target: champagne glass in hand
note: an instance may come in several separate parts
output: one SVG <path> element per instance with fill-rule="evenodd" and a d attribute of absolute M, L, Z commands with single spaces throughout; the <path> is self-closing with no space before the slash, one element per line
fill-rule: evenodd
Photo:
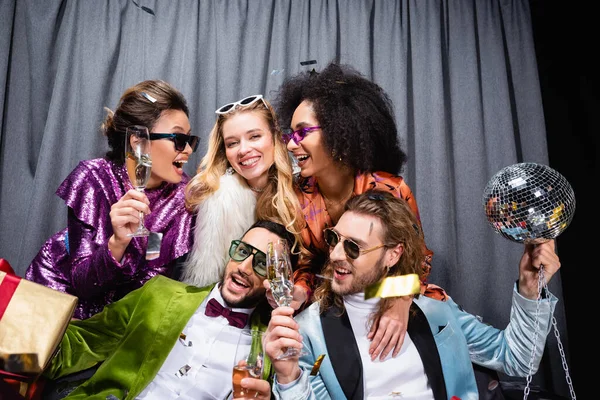
<path fill-rule="evenodd" d="M 250 330 L 242 330 L 239 337 L 235 355 L 232 380 L 233 390 L 233 398 L 248 397 L 255 397 L 259 394 L 253 390 L 248 390 L 242 387 L 241 382 L 243 378 L 252 378 L 261 379 L 263 371 L 264 354 L 262 341 L 264 332 L 256 329 Z"/>
<path fill-rule="evenodd" d="M 127 128 L 125 146 L 125 158 L 127 171 L 130 181 L 136 190 L 143 192 L 150 177 L 151 173 L 152 162 L 150 156 L 150 142 L 149 133 L 147 127 L 139 125 L 135 125 Z M 144 225 L 144 214 L 140 210 L 139 215 L 140 222 L 136 231 L 127 235 L 131 237 L 147 236 L 151 233 Z"/>
<path fill-rule="evenodd" d="M 276 303 L 280 306 L 291 306 L 293 298 L 293 291 L 294 287 L 292 265 L 291 266 L 289 245 L 285 239 L 280 239 L 268 243 L 266 260 L 267 274 L 272 295 Z M 296 348 L 287 348 L 285 352 L 276 358 L 282 360 L 290 357 L 294 357 L 302 355 Z"/>

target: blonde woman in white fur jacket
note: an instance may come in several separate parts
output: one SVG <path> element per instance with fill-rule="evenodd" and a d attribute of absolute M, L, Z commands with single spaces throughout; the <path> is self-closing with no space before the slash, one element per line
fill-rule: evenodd
<path fill-rule="evenodd" d="M 207 152 L 201 162 L 196 175 L 188 184 L 186 190 L 186 207 L 196 213 L 196 224 L 194 230 L 194 245 L 183 267 L 180 280 L 201 287 L 218 281 L 221 277 L 226 264 L 230 241 L 241 237 L 257 218 L 272 220 L 282 224 L 297 237 L 296 247 L 301 245 L 299 233 L 305 220 L 298 212 L 300 208 L 293 187 L 293 172 L 287 149 L 282 139 L 282 133 L 272 106 L 262 95 L 253 95 L 223 106 L 216 110 L 217 120 L 210 134 Z"/>

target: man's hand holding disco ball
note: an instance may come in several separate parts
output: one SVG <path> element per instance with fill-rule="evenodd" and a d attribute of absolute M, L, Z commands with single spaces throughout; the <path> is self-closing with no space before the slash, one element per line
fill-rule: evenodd
<path fill-rule="evenodd" d="M 518 288 L 520 294 L 524 297 L 534 300 L 538 300 L 539 288 L 538 284 L 539 278 L 539 270 L 543 265 L 544 271 L 544 276 L 547 284 L 551 280 L 552 276 L 558 271 L 561 265 L 559 258 L 555 250 L 555 240 L 551 240 L 538 244 L 526 244 L 524 252 L 520 262 Z"/>
<path fill-rule="evenodd" d="M 573 217 L 575 209 L 575 197 L 571 184 L 559 173 L 546 165 L 534 163 L 518 163 L 504 168 L 494 175 L 485 187 L 483 199 L 484 209 L 489 223 L 497 233 L 512 241 L 525 244 L 525 250 L 520 262 L 519 271 L 518 290 L 520 295 L 536 302 L 535 330 L 530 361 L 530 371 L 527 377 L 524 393 L 524 400 L 528 397 L 531 377 L 535 371 L 533 365 L 541 356 L 544 347 L 537 349 L 536 340 L 538 335 L 546 336 L 549 331 L 539 328 L 546 316 L 540 310 L 544 298 L 554 296 L 548 291 L 547 284 L 559 269 L 561 265 L 555 250 L 555 238 L 567 228 Z M 576 398 L 566 359 L 552 307 L 550 314 L 551 322 L 558 344 L 566 380 L 569 386 L 572 400 Z"/>
<path fill-rule="evenodd" d="M 572 188 L 566 179 L 556 171 L 545 165 L 534 163 L 518 163 L 504 168 L 494 175 L 486 185 L 483 198 L 484 209 L 489 223 L 497 233 L 512 241 L 525 244 L 525 251 L 520 263 L 519 294 L 531 299 L 538 299 L 542 290 L 561 266 L 555 251 L 555 238 L 567 228 L 573 217 L 575 209 L 575 196 Z"/>

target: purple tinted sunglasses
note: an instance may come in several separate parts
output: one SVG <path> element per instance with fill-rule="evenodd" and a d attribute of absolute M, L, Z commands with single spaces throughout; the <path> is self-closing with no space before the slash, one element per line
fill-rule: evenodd
<path fill-rule="evenodd" d="M 284 129 L 282 137 L 285 144 L 289 143 L 291 139 L 297 144 L 301 142 L 305 137 L 308 133 L 321 128 L 318 126 L 313 126 L 311 127 L 304 127 L 294 131 L 290 129 Z"/>

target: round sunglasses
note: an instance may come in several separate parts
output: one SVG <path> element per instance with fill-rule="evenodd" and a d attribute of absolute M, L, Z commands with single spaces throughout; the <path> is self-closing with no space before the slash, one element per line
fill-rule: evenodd
<path fill-rule="evenodd" d="M 239 262 L 246 260 L 249 256 L 254 256 L 252 262 L 252 267 L 255 273 L 261 277 L 266 277 L 267 270 L 266 265 L 266 254 L 262 251 L 249 244 L 246 243 L 240 240 L 232 240 L 229 250 L 229 255 L 234 261 Z"/>
<path fill-rule="evenodd" d="M 189 144 L 192 149 L 192 153 L 196 151 L 198 147 L 200 139 L 198 136 L 194 136 L 182 133 L 149 133 L 150 140 L 156 140 L 167 139 L 172 141 L 175 146 L 175 150 L 180 152 L 184 151 L 187 144 Z"/>
<path fill-rule="evenodd" d="M 385 244 L 381 244 L 368 249 L 361 249 L 357 243 L 350 239 L 343 236 L 337 232 L 332 228 L 327 228 L 323 230 L 325 242 L 331 247 L 329 248 L 334 248 L 340 242 L 341 238 L 343 238 L 342 242 L 344 251 L 345 253 L 350 259 L 355 260 L 362 255 L 373 251 L 380 248 L 385 247 Z"/>

